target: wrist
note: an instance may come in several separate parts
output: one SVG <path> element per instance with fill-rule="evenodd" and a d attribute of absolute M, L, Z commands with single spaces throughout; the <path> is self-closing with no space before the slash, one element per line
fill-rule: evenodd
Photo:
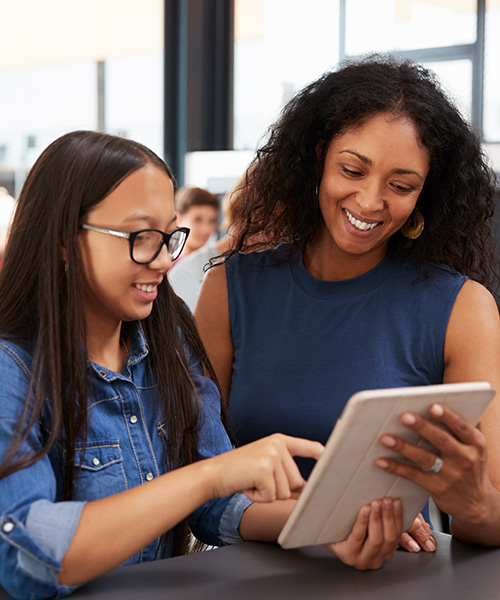
<path fill-rule="evenodd" d="M 500 493 L 491 483 L 486 492 L 481 499 L 475 498 L 470 499 L 467 510 L 462 513 L 452 514 L 451 527 L 452 533 L 458 538 L 469 542 L 490 545 L 500 545 Z"/>

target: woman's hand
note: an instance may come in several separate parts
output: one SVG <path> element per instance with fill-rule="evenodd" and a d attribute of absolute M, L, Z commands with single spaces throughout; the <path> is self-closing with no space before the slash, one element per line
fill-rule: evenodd
<path fill-rule="evenodd" d="M 360 510 L 350 535 L 344 541 L 325 545 L 327 549 L 337 556 L 341 561 L 360 570 L 379 569 L 385 561 L 392 559 L 399 545 L 403 528 L 403 516 L 401 500 L 387 497 L 375 500 L 368 505 L 363 506 Z"/>
<path fill-rule="evenodd" d="M 292 493 L 301 491 L 305 483 L 292 456 L 298 456 L 318 459 L 324 450 L 323 445 L 318 442 L 311 441 L 279 434 L 275 434 L 228 452 L 214 457 L 204 461 L 212 490 L 210 497 L 223 497 L 236 492 L 242 492 L 253 501 L 262 502 L 271 502 L 275 500 L 282 500 L 290 498 Z"/>
<path fill-rule="evenodd" d="M 433 404 L 430 410 L 431 417 L 448 428 L 448 431 L 424 418 L 411 412 L 402 413 L 400 420 L 402 424 L 418 433 L 435 447 L 435 452 L 416 446 L 392 435 L 386 434 L 381 437 L 380 442 L 383 446 L 410 460 L 413 464 L 404 464 L 388 458 L 378 459 L 374 462 L 379 468 L 407 479 L 427 489 L 440 509 L 458 519 L 471 523 L 483 521 L 488 504 L 486 500 L 493 493 L 493 487 L 489 479 L 486 464 L 487 454 L 485 438 L 479 429 L 471 425 L 457 413 L 440 404 Z M 440 467 L 437 472 L 429 470 L 435 466 Z M 436 456 L 442 460 L 442 466 L 440 461 L 436 462 Z"/>

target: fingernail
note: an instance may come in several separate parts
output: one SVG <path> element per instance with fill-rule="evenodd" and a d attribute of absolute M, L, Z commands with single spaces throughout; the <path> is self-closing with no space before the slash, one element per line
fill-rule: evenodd
<path fill-rule="evenodd" d="M 413 425 L 416 423 L 416 419 L 413 414 L 407 413 L 403 413 L 400 420 L 402 424 L 407 425 Z"/>
<path fill-rule="evenodd" d="M 380 458 L 375 460 L 375 463 L 379 468 L 386 469 L 389 467 L 389 464 L 387 460 Z"/>
<path fill-rule="evenodd" d="M 391 510 L 392 508 L 392 500 L 389 498 L 387 498 L 383 500 L 383 506 L 384 510 Z"/>
<path fill-rule="evenodd" d="M 431 552 L 436 550 L 436 544 L 434 540 L 430 539 L 424 543 L 424 545 L 426 550 Z"/>
<path fill-rule="evenodd" d="M 375 512 L 378 513 L 381 511 L 381 505 L 380 501 L 375 501 L 372 503 L 372 507 Z"/>
<path fill-rule="evenodd" d="M 389 435 L 384 435 L 381 439 L 381 441 L 384 446 L 392 448 L 393 447 L 396 445 L 396 439 Z"/>
<path fill-rule="evenodd" d="M 420 551 L 420 547 L 415 540 L 410 540 L 408 543 L 408 545 L 410 549 L 412 552 L 416 552 Z"/>
<path fill-rule="evenodd" d="M 444 414 L 444 410 L 441 404 L 433 404 L 431 407 L 431 412 L 432 416 L 437 417 L 442 417 Z"/>

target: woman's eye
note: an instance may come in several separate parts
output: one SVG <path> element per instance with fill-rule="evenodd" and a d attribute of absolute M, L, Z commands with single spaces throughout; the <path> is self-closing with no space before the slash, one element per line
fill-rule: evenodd
<path fill-rule="evenodd" d="M 356 170 L 350 169 L 344 166 L 341 167 L 343 172 L 344 173 L 350 177 L 360 177 L 362 176 L 362 172 Z"/>
<path fill-rule="evenodd" d="M 394 184 L 391 184 L 395 190 L 401 193 L 409 193 L 413 191 L 415 189 L 411 186 L 406 186 L 396 183 L 392 183 Z"/>

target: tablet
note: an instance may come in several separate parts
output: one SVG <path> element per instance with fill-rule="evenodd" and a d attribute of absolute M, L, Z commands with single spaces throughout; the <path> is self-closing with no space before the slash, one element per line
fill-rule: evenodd
<path fill-rule="evenodd" d="M 383 471 L 374 465 L 374 459 L 381 457 L 391 457 L 401 461 L 406 459 L 380 445 L 379 439 L 382 434 L 389 433 L 405 439 L 411 443 L 432 449 L 431 445 L 417 434 L 399 423 L 399 415 L 408 410 L 429 418 L 429 407 L 436 401 L 459 413 L 471 423 L 476 425 L 495 393 L 487 382 L 474 382 L 362 391 L 354 394 L 347 403 L 328 441 L 279 537 L 278 542 L 283 548 L 289 548 L 342 541 L 349 535 L 360 507 L 376 499 L 388 496 L 401 498 L 403 505 L 404 530 L 408 529 L 429 498 L 427 490 L 405 479 Z"/>

